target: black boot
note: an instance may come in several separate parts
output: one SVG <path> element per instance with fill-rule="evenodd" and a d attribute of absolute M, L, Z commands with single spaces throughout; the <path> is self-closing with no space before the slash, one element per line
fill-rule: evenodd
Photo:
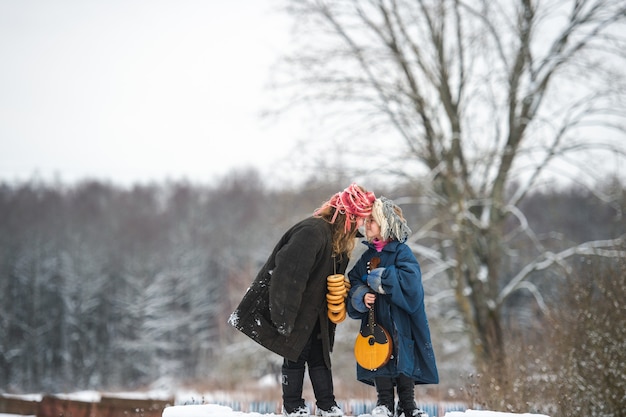
<path fill-rule="evenodd" d="M 396 410 L 396 416 L 399 417 L 404 413 L 404 417 L 413 417 L 414 411 L 418 409 L 414 399 L 414 382 L 411 378 L 401 374 L 397 379 L 398 402 L 398 406 Z"/>
<path fill-rule="evenodd" d="M 393 379 L 386 377 L 378 377 L 374 380 L 377 393 L 377 406 L 384 405 L 393 413 L 394 407 L 394 388 Z"/>
<path fill-rule="evenodd" d="M 282 388 L 283 408 L 287 413 L 291 413 L 300 408 L 305 407 L 305 402 L 302 397 L 304 378 L 305 368 L 299 368 L 293 369 L 282 367 Z"/>
<path fill-rule="evenodd" d="M 317 408 L 328 412 L 333 406 L 337 406 L 335 399 L 334 393 L 332 373 L 330 369 L 317 366 L 319 367 L 309 368 L 309 374 L 314 393 L 316 400 L 316 404 Z"/>

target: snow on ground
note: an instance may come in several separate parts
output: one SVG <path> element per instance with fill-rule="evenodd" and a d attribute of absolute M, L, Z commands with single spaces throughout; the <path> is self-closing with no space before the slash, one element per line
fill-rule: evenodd
<path fill-rule="evenodd" d="M 24 416 L 20 414 L 0 414 L 0 417 L 37 417 L 35 416 Z"/>
<path fill-rule="evenodd" d="M 215 393 L 211 395 L 180 391 L 175 395 L 176 399 L 175 404 L 184 404 L 183 399 L 187 400 L 195 398 L 202 398 L 203 404 L 176 405 L 165 408 L 161 417 L 283 417 L 278 414 L 262 414 L 255 412 L 247 412 L 235 411 L 229 407 L 221 405 L 206 403 L 206 401 L 219 401 L 221 397 L 228 398 L 227 394 Z M 55 394 L 55 396 L 78 401 L 97 402 L 104 396 L 141 399 L 164 399 L 171 398 L 173 394 L 158 390 L 144 393 L 133 392 L 129 393 L 102 393 L 95 391 L 83 391 L 66 394 Z M 463 411 L 447 411 L 443 417 L 550 417 L 542 414 L 521 414 L 476 410 L 467 410 Z M 18 395 L 2 394 L 5 396 L 37 401 L 41 400 L 42 394 Z M 4 414 L 0 413 L 0 417 L 36 417 L 34 416 L 19 416 L 12 414 Z"/>
<path fill-rule="evenodd" d="M 188 405 L 167 407 L 163 412 L 162 417 L 261 417 L 283 417 L 276 414 L 247 413 L 235 411 L 228 407 L 218 405 L 206 404 L 201 405 Z M 447 412 L 444 417 L 549 417 L 541 414 L 518 414 L 490 411 L 468 410 L 464 412 Z M 20 416 L 12 414 L 0 414 L 0 417 L 36 417 L 34 416 Z"/>
<path fill-rule="evenodd" d="M 162 417 L 241 417 L 245 416 L 254 417 L 262 416 L 269 417 L 281 417 L 280 415 L 272 414 L 247 413 L 235 411 L 228 407 L 217 405 L 205 404 L 203 405 L 188 405 L 167 407 L 163 412 Z M 516 416 L 533 417 L 548 417 L 548 416 L 537 414 L 518 414 L 488 411 L 468 410 L 464 412 L 447 412 L 444 417 L 512 417 Z"/>

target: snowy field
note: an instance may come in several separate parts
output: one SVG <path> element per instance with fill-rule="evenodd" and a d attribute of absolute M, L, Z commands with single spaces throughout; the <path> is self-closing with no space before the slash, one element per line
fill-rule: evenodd
<path fill-rule="evenodd" d="M 211 399 L 218 400 L 221 394 L 214 398 L 209 395 L 202 395 L 191 392 L 180 392 L 175 395 L 175 404 L 188 404 L 167 407 L 162 413 L 162 417 L 258 417 L 283 417 L 279 414 L 235 411 L 231 408 L 223 405 L 211 404 Z M 468 410 L 466 411 L 450 411 L 439 417 L 550 417 L 542 414 L 521 414 L 476 410 Z M 103 394 L 96 391 L 84 391 L 68 394 L 55 394 L 55 396 L 67 399 L 90 402 L 99 402 Z M 167 392 L 152 391 L 143 394 L 135 392 L 126 394 L 122 393 L 108 394 L 116 397 L 140 399 L 161 399 L 172 398 L 172 394 Z M 41 401 L 41 395 L 16 395 L 15 397 L 28 400 Z M 202 398 L 210 403 L 197 404 L 189 404 L 188 401 L 194 398 Z M 36 417 L 34 416 L 22 416 L 11 414 L 4 414 L 0 413 L 0 417 Z"/>
<path fill-rule="evenodd" d="M 271 414 L 246 413 L 233 411 L 231 408 L 215 405 L 186 405 L 184 406 L 175 406 L 166 408 L 163 413 L 163 417 L 242 417 L 246 416 L 253 417 L 257 416 L 274 417 L 282 417 L 279 415 Z M 444 417 L 512 417 L 516 416 L 533 417 L 546 417 L 548 416 L 537 414 L 517 414 L 486 411 L 468 410 L 464 412 L 447 412 Z M 21 416 L 10 414 L 0 414 L 0 417 L 35 417 L 33 416 Z"/>
<path fill-rule="evenodd" d="M 193 405 L 175 406 L 166 408 L 163 413 L 163 417 L 245 417 L 243 416 L 256 417 L 262 416 L 269 417 L 282 417 L 279 415 L 273 414 L 246 413 L 234 411 L 228 407 L 207 404 L 205 405 Z M 517 414 L 487 411 L 468 410 L 464 412 L 447 412 L 444 417 L 512 417 L 516 416 L 533 417 L 546 417 L 548 416 L 537 414 Z"/>
<path fill-rule="evenodd" d="M 272 414 L 247 413 L 235 411 L 228 407 L 218 405 L 204 404 L 202 405 L 187 405 L 167 407 L 162 414 L 163 417 L 258 417 L 262 416 L 269 417 L 281 417 L 281 415 Z M 518 414 L 488 411 L 468 410 L 464 412 L 447 412 L 444 417 L 539 417 L 549 417 L 541 414 Z M 34 416 L 22 416 L 11 414 L 0 414 L 0 417 L 36 417 Z"/>

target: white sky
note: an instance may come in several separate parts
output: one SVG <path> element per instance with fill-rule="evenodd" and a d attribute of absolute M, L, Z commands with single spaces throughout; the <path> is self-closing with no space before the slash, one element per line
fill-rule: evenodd
<path fill-rule="evenodd" d="M 67 183 L 87 178 L 98 178 L 124 184 L 169 179 L 188 179 L 195 182 L 208 182 L 237 168 L 252 166 L 266 173 L 283 163 L 301 137 L 298 120 L 281 118 L 272 124 L 258 116 L 270 98 L 265 86 L 270 78 L 270 67 L 288 44 L 290 20 L 275 9 L 274 0 L 0 0 L 0 181 L 26 180 L 35 176 L 46 179 L 58 178 Z"/>
<path fill-rule="evenodd" d="M 349 157 L 341 140 L 335 145 L 328 144 L 316 134 L 315 117 L 307 117 L 304 111 L 292 112 L 272 121 L 261 119 L 260 112 L 273 104 L 267 85 L 271 78 L 271 67 L 290 45 L 290 18 L 277 10 L 280 0 L 0 0 L 0 181 L 21 181 L 33 178 L 58 179 L 66 183 L 92 178 L 128 185 L 138 182 L 187 179 L 198 183 L 209 183 L 237 169 L 255 166 L 268 181 L 278 185 L 296 179 L 303 170 L 296 165 L 300 160 L 322 155 L 332 167 L 345 165 Z M 317 152 L 298 145 L 305 142 L 309 145 L 323 145 Z M 380 136 L 388 141 L 390 136 L 383 131 Z"/>

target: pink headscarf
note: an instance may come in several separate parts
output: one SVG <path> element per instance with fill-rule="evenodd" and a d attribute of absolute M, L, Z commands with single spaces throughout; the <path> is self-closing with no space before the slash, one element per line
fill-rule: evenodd
<path fill-rule="evenodd" d="M 335 223 L 336 218 L 339 213 L 346 214 L 345 227 L 347 233 L 351 227 L 351 221 L 358 217 L 369 217 L 372 212 L 372 206 L 376 198 L 373 192 L 365 192 L 355 183 L 353 183 L 342 191 L 335 194 L 319 208 L 314 213 L 314 215 L 319 215 L 321 211 L 331 206 L 336 209 L 330 223 Z"/>

